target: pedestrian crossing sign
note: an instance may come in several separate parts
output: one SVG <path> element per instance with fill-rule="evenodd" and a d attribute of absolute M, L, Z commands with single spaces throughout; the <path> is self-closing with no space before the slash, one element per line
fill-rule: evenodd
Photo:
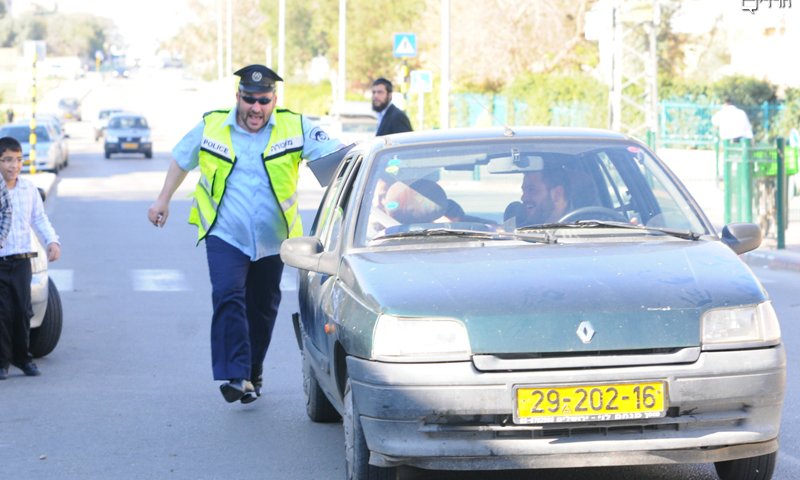
<path fill-rule="evenodd" d="M 412 33 L 394 33 L 393 52 L 393 57 L 417 57 L 416 35 Z"/>

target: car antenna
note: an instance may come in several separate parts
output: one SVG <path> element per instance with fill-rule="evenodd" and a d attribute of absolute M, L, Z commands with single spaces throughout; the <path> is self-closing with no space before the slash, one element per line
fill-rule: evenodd
<path fill-rule="evenodd" d="M 474 100 L 483 111 L 489 113 L 493 120 L 495 118 L 493 113 L 479 98 L 474 98 Z M 514 130 L 507 124 L 503 123 L 502 125 L 504 129 L 503 134 L 504 136 L 511 137 L 515 135 Z"/>

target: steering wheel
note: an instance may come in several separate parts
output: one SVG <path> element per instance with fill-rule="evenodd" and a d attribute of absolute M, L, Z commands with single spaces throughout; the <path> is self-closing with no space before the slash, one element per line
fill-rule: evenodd
<path fill-rule="evenodd" d="M 607 220 L 628 223 L 628 219 L 621 213 L 613 209 L 601 206 L 586 206 L 570 211 L 557 221 L 560 223 L 571 223 L 580 220 Z"/>

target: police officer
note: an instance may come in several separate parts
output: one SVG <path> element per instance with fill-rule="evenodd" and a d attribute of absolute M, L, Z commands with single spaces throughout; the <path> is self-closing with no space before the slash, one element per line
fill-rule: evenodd
<path fill-rule="evenodd" d="M 199 166 L 201 175 L 195 190 L 189 221 L 198 227 L 198 243 L 204 239 L 212 288 L 213 315 L 211 329 L 213 379 L 224 381 L 220 389 L 226 401 L 248 403 L 255 401 L 261 392 L 263 363 L 270 341 L 281 297 L 280 282 L 283 266 L 279 256 L 279 246 L 285 238 L 302 235 L 298 205 L 297 184 L 301 159 L 312 161 L 344 146 L 302 115 L 276 107 L 275 83 L 283 79 L 264 65 L 251 65 L 234 72 L 240 77 L 235 109 L 209 111 L 198 124 L 184 136 L 174 148 L 162 190 L 148 210 L 148 220 L 157 227 L 163 227 L 169 217 L 169 201 L 189 171 Z"/>

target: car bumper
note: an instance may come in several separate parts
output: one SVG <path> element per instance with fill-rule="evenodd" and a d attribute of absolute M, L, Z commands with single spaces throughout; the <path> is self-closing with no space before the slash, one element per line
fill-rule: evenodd
<path fill-rule="evenodd" d="M 54 172 L 56 169 L 56 161 L 49 159 L 43 160 L 36 160 L 35 167 L 36 171 L 47 171 Z M 30 161 L 26 159 L 20 171 L 22 173 L 31 173 L 31 166 Z"/>
<path fill-rule="evenodd" d="M 120 143 L 109 143 L 105 144 L 105 150 L 110 153 L 141 153 L 150 152 L 152 149 L 152 142 L 122 142 Z"/>
<path fill-rule="evenodd" d="M 471 362 L 424 364 L 392 364 L 348 358 L 348 373 L 373 463 L 380 466 L 409 465 L 423 468 L 464 470 L 481 469 L 550 468 L 671 463 L 706 463 L 762 455 L 776 451 L 785 385 L 785 353 L 782 345 L 774 348 L 729 352 L 703 352 L 697 361 L 687 364 L 568 370 L 498 372 L 487 373 L 476 370 Z M 514 386 L 628 382 L 663 379 L 668 385 L 668 413 L 666 417 L 643 420 L 525 425 L 513 424 Z"/>

